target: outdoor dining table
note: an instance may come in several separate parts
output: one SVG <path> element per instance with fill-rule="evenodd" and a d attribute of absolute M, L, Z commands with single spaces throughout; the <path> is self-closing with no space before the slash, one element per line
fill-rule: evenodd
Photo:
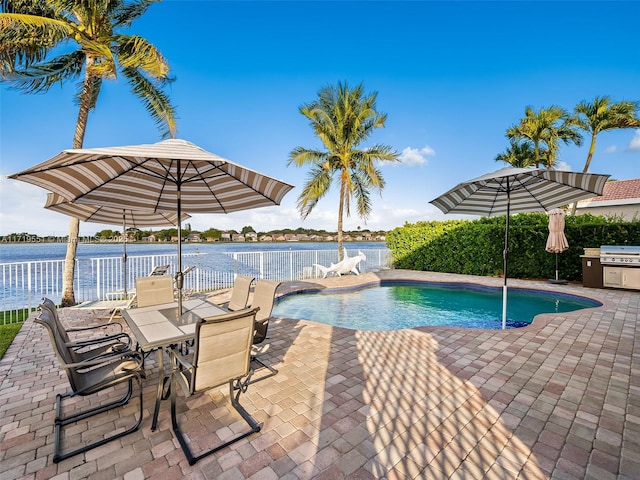
<path fill-rule="evenodd" d="M 190 299 L 183 302 L 183 314 L 179 320 L 177 315 L 178 307 L 178 302 L 168 303 L 138 308 L 123 310 L 122 315 L 137 341 L 140 349 L 144 352 L 149 352 L 157 349 L 159 372 L 158 387 L 152 425 L 152 430 L 156 429 L 165 376 L 163 354 L 165 349 L 171 345 L 178 344 L 193 339 L 195 335 L 195 326 L 199 319 L 229 313 L 223 308 L 202 299 Z"/>

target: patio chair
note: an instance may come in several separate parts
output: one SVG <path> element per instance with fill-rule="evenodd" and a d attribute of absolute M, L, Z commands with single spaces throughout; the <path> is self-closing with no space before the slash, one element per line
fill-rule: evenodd
<path fill-rule="evenodd" d="M 43 296 L 41 303 L 38 307 L 38 311 L 47 310 L 51 313 L 56 331 L 68 349 L 74 363 L 85 361 L 113 352 L 124 352 L 131 349 L 132 343 L 131 337 L 123 331 L 122 325 L 118 323 L 106 323 L 84 327 L 79 327 L 67 329 L 65 327 L 60 319 L 58 309 L 53 301 Z M 120 331 L 116 333 L 109 334 L 105 334 L 106 328 L 118 327 Z M 74 334 L 74 339 L 70 338 L 69 333 Z M 88 336 L 94 332 L 100 334 Z"/>
<path fill-rule="evenodd" d="M 136 295 L 138 308 L 174 302 L 173 278 L 168 275 L 159 275 L 155 276 L 141 277 L 136 278 Z"/>
<path fill-rule="evenodd" d="M 256 347 L 267 340 L 267 335 L 268 327 L 275 300 L 275 295 L 280 282 L 261 279 L 257 282 L 252 299 L 251 308 L 260 307 L 256 316 L 254 337 L 253 342 L 254 346 L 253 350 L 252 359 L 271 372 L 252 381 L 255 382 L 268 378 L 277 374 L 278 370 L 264 362 L 259 357 L 260 354 L 265 352 L 267 349 Z"/>
<path fill-rule="evenodd" d="M 126 305 L 118 308 L 118 314 L 120 310 L 130 308 L 136 301 L 136 297 L 137 293 L 135 289 L 127 291 L 127 298 L 123 299 L 124 295 L 124 290 L 120 290 L 113 292 L 107 292 L 105 295 L 107 300 L 122 299 L 126 301 Z M 166 275 L 171 265 L 167 264 L 167 265 L 156 266 L 149 272 L 147 276 L 149 277 L 153 276 Z M 114 314 L 112 314 L 113 319 Z"/>
<path fill-rule="evenodd" d="M 71 389 L 69 393 L 56 395 L 54 427 L 54 452 L 53 459 L 55 463 L 100 446 L 138 430 L 143 418 L 142 378 L 141 373 L 142 358 L 139 353 L 132 351 L 107 353 L 91 360 L 76 362 L 71 352 L 58 332 L 53 314 L 48 308 L 42 308 L 34 321 L 46 328 L 53 348 L 61 368 L 66 372 Z M 133 380 L 137 382 L 140 406 L 137 419 L 132 426 L 123 430 L 120 421 L 110 430 L 101 425 L 100 430 L 117 432 L 75 449 L 66 453 L 62 453 L 62 442 L 66 426 L 126 405 L 133 396 Z M 76 409 L 72 414 L 62 415 L 63 400 L 77 396 L 86 397 L 92 396 L 97 405 L 83 409 Z M 121 389 L 120 385 L 126 383 L 126 389 L 120 398 L 112 400 L 105 398 L 104 390 Z M 74 428 L 76 437 L 84 439 L 91 432 Z M 68 403 L 77 407 L 81 402 L 75 400 Z M 127 415 L 118 419 L 131 417 Z"/>
<path fill-rule="evenodd" d="M 244 309 L 247 307 L 251 285 L 254 281 L 253 277 L 242 275 L 237 275 L 235 279 L 231 294 L 231 298 L 227 305 L 227 309 L 230 311 L 236 311 Z"/>
<path fill-rule="evenodd" d="M 181 446 L 190 465 L 194 464 L 201 459 L 261 429 L 260 425 L 239 403 L 240 394 L 247 389 L 252 372 L 250 368 L 251 350 L 254 331 L 254 322 L 257 309 L 246 309 L 240 311 L 202 319 L 196 325 L 193 356 L 186 356 L 175 350 L 171 351 L 173 368 L 171 376 L 171 415 L 173 431 Z M 231 404 L 249 426 L 250 430 L 244 430 L 209 449 L 194 455 L 185 436 L 180 429 L 176 411 L 176 403 L 179 386 L 187 398 L 227 383 L 229 384 L 229 394 Z"/>

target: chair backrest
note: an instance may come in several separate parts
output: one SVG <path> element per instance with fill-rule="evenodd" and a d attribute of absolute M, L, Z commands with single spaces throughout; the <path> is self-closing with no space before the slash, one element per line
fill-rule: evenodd
<path fill-rule="evenodd" d="M 231 311 L 236 311 L 241 310 L 247 307 L 251 284 L 255 281 L 253 277 L 242 275 L 237 275 L 235 279 L 231 295 L 231 298 L 226 308 Z"/>
<path fill-rule="evenodd" d="M 154 267 L 148 276 L 152 276 L 163 275 L 167 274 L 170 265 L 166 264 L 168 265 L 158 266 Z"/>
<path fill-rule="evenodd" d="M 268 320 L 271 316 L 275 300 L 275 294 L 280 282 L 261 279 L 257 283 L 254 290 L 251 308 L 259 307 L 260 309 L 256 316 L 256 321 Z"/>
<path fill-rule="evenodd" d="M 58 311 L 57 307 L 53 301 L 48 298 L 43 297 L 41 303 L 38 307 L 38 310 L 46 309 L 50 311 L 55 323 L 55 328 L 57 329 L 58 333 L 64 341 L 66 343 L 70 342 L 70 339 L 66 330 L 59 317 Z"/>
<path fill-rule="evenodd" d="M 41 308 L 34 321 L 47 329 L 53 349 L 60 364 L 67 374 L 71 387 L 76 392 L 81 384 L 80 380 L 74 368 L 64 368 L 67 365 L 75 363 L 72 354 L 71 349 L 66 346 L 64 341 L 59 334 L 53 314 L 48 308 Z"/>
<path fill-rule="evenodd" d="M 259 307 L 259 310 L 256 316 L 254 339 L 254 344 L 262 343 L 267 337 L 268 326 L 275 300 L 275 294 L 280 282 L 265 280 L 259 280 L 256 285 L 251 306 L 252 308 Z"/>
<path fill-rule="evenodd" d="M 173 278 L 168 275 L 153 275 L 155 276 L 141 277 L 136 278 L 136 297 L 138 307 L 142 307 L 162 304 L 167 303 L 171 303 L 174 301 Z"/>
<path fill-rule="evenodd" d="M 253 340 L 255 316 L 257 309 L 245 309 L 240 311 L 201 319 L 196 325 L 192 376 L 189 383 L 190 387 L 190 393 L 206 390 L 232 381 L 247 376 L 250 370 L 251 348 Z"/>

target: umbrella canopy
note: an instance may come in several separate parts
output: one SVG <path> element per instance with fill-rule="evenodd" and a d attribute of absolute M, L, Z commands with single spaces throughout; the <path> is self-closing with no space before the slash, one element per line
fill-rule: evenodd
<path fill-rule="evenodd" d="M 488 216 L 506 214 L 505 237 L 503 255 L 504 284 L 503 289 L 502 329 L 506 328 L 509 218 L 511 213 L 533 212 L 547 210 L 601 194 L 609 175 L 582 173 L 554 170 L 527 168 L 505 168 L 459 184 L 430 202 L 445 213 L 456 213 Z"/>
<path fill-rule="evenodd" d="M 126 231 L 128 227 L 153 227 L 172 226 L 177 225 L 177 213 L 163 212 L 139 211 L 128 208 L 119 208 L 107 206 L 86 205 L 72 202 L 57 193 L 48 193 L 45 208 L 74 217 L 86 222 L 106 224 L 117 224 L 122 223 L 123 231 L 123 287 L 125 299 L 127 295 L 127 264 L 126 241 Z M 191 217 L 186 214 L 182 214 L 181 221 Z"/>
<path fill-rule="evenodd" d="M 566 284 L 568 281 L 559 279 L 558 259 L 558 253 L 561 253 L 569 248 L 568 242 L 564 232 L 565 222 L 565 214 L 563 209 L 559 208 L 555 208 L 547 212 L 549 219 L 548 229 L 549 233 L 546 245 L 546 251 L 555 254 L 555 279 L 550 279 L 549 282 L 560 284 Z"/>
<path fill-rule="evenodd" d="M 548 229 L 549 233 L 546 245 L 546 251 L 552 253 L 561 253 L 569 248 L 569 245 L 564 232 L 565 222 L 564 215 L 564 210 L 560 208 L 556 208 L 547 212 L 549 219 Z"/>
<path fill-rule="evenodd" d="M 178 315 L 182 310 L 181 226 L 180 219 L 183 211 L 190 213 L 228 213 L 262 207 L 279 205 L 284 196 L 293 186 L 239 165 L 184 140 L 172 139 L 156 143 L 129 146 L 65 150 L 51 159 L 10 177 L 40 186 L 77 203 L 156 212 L 175 212 L 178 217 L 178 271 L 176 275 L 176 284 L 179 291 L 178 300 Z"/>

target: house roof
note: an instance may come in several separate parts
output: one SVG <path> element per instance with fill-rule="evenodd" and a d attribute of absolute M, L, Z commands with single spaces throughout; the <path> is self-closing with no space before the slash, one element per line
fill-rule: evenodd
<path fill-rule="evenodd" d="M 610 181 L 605 184 L 602 195 L 594 197 L 578 202 L 578 207 L 582 207 L 602 205 L 617 205 L 640 204 L 640 179 L 634 179 L 630 180 Z"/>

